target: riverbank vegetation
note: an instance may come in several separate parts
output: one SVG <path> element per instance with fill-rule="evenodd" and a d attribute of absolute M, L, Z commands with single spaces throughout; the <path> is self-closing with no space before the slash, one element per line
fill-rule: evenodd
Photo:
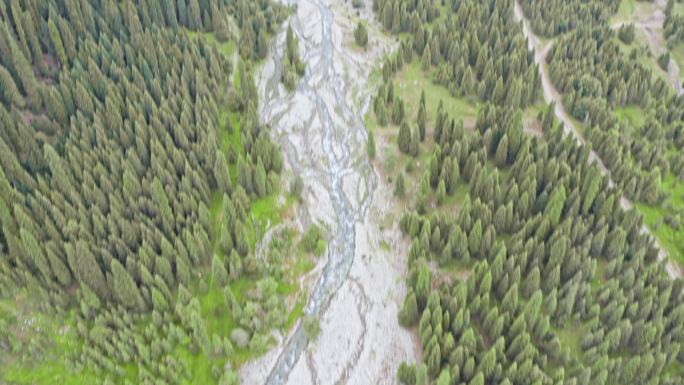
<path fill-rule="evenodd" d="M 287 90 L 292 91 L 294 90 L 298 81 L 304 73 L 305 69 L 305 64 L 301 61 L 299 51 L 298 40 L 289 26 L 286 35 L 285 54 L 283 58 L 282 81 Z"/>

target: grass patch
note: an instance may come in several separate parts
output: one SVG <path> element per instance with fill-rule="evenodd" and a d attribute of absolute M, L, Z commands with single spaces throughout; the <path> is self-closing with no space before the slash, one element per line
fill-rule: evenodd
<path fill-rule="evenodd" d="M 439 103 L 443 103 L 444 111 L 451 117 L 457 120 L 476 119 L 480 107 L 475 97 L 454 97 L 444 86 L 432 82 L 432 72 L 422 70 L 419 59 L 415 58 L 392 77 L 395 95 L 404 101 L 407 121 L 415 124 L 422 91 L 425 92 L 427 120 L 427 131 L 426 140 L 420 144 L 420 151 L 418 156 L 414 158 L 400 152 L 397 146 L 398 125 L 389 124 L 384 127 L 379 127 L 374 113 L 370 110 L 365 117 L 366 127 L 370 130 L 374 130 L 377 136 L 383 138 L 387 145 L 381 148 L 381 165 L 388 177 L 388 181 L 393 182 L 394 178 L 399 172 L 403 172 L 409 181 L 417 175 L 421 175 L 424 168 L 428 165 L 434 149 L 433 128 L 434 121 Z M 468 191 L 468 184 L 462 184 L 452 195 L 447 195 L 441 207 L 457 207 L 464 198 Z M 417 183 L 407 183 L 405 195 L 406 202 L 411 202 L 421 184 Z M 436 192 L 430 197 L 432 201 L 436 201 Z"/>
<path fill-rule="evenodd" d="M 192 38 L 197 38 L 199 37 L 204 39 L 207 44 L 212 45 L 216 45 L 217 49 L 227 58 L 231 58 L 235 49 L 235 43 L 232 38 L 224 42 L 217 41 L 214 32 L 205 32 L 189 31 L 188 29 L 187 34 Z"/>
<path fill-rule="evenodd" d="M 633 106 L 619 107 L 615 109 L 615 114 L 619 121 L 627 122 L 631 125 L 635 127 L 642 127 L 645 123 L 645 116 L 644 112 L 640 107 L 631 105 Z"/>
<path fill-rule="evenodd" d="M 605 270 L 607 265 L 607 261 L 603 258 L 598 259 L 597 268 L 591 282 L 591 288 L 594 295 L 601 289 L 605 280 Z"/>
<path fill-rule="evenodd" d="M 179 345 L 174 351 L 175 357 L 186 364 L 189 371 L 192 375 L 192 381 L 190 381 L 183 379 L 180 384 L 188 385 L 195 383 L 211 383 L 215 381 L 211 375 L 212 360 L 208 359 L 205 355 L 200 353 L 194 354 L 185 347 Z"/>
<path fill-rule="evenodd" d="M 447 195 L 440 207 L 447 207 L 453 209 L 461 208 L 459 207 L 469 193 L 469 184 L 462 180 L 464 179 L 459 179 L 458 185 L 453 193 Z M 433 194 L 436 196 L 436 193 Z"/>
<path fill-rule="evenodd" d="M 268 222 L 275 223 L 280 222 L 282 216 L 281 209 L 293 201 L 291 198 L 286 200 L 283 206 L 279 205 L 278 198 L 275 194 L 272 194 L 253 202 L 251 208 L 252 214 L 257 221 L 262 222 Z"/>
<path fill-rule="evenodd" d="M 22 363 L 14 362 L 3 367 L 4 375 L 3 379 L 10 383 L 21 384 L 48 384 L 89 385 L 99 383 L 102 377 L 88 370 L 73 372 L 69 369 L 69 357 L 63 354 L 61 350 L 55 348 L 55 353 L 59 352 L 60 357 L 54 360 L 46 360 L 34 365 L 25 365 Z"/>
<path fill-rule="evenodd" d="M 443 101 L 445 110 L 450 116 L 459 119 L 467 117 L 476 117 L 479 109 L 478 103 L 473 99 L 452 96 L 446 88 L 431 81 L 432 75 L 422 70 L 420 62 L 416 57 L 409 63 L 405 64 L 401 71 L 398 72 L 393 79 L 395 93 L 404 100 L 408 118 L 413 122 L 417 113 L 421 95 L 421 91 L 425 90 L 426 102 L 426 108 L 428 121 L 434 120 L 435 114 L 440 101 Z"/>
<path fill-rule="evenodd" d="M 293 274 L 296 276 L 306 273 L 312 270 L 315 266 L 315 262 L 304 253 L 298 253 L 294 265 L 293 270 Z"/>
<path fill-rule="evenodd" d="M 622 0 L 616 13 L 611 19 L 611 23 L 622 22 L 627 23 L 635 21 L 640 15 L 648 14 L 652 14 L 657 5 L 653 2 L 632 0 Z"/>
<path fill-rule="evenodd" d="M 684 3 L 678 2 L 680 1 L 675 1 L 672 10 L 672 14 L 676 16 L 680 15 L 684 15 Z"/>
<path fill-rule="evenodd" d="M 284 326 L 284 330 L 290 330 L 295 324 L 298 319 L 303 315 L 305 306 L 307 301 L 307 296 L 302 296 L 297 302 L 289 314 Z"/>
<path fill-rule="evenodd" d="M 636 0 L 622 0 L 620 4 L 617 12 L 615 16 L 618 20 L 629 20 L 633 15 L 636 8 Z"/>
<path fill-rule="evenodd" d="M 461 259 L 454 259 L 452 258 L 445 262 L 439 264 L 439 268 L 443 271 L 449 273 L 460 273 L 469 272 L 471 268 L 472 263 L 466 262 Z"/>
<path fill-rule="evenodd" d="M 539 115 L 544 113 L 547 109 L 547 105 L 542 96 L 540 96 L 537 101 L 533 104 L 526 107 L 524 111 L 523 116 L 529 118 L 534 118 L 536 119 Z"/>
<path fill-rule="evenodd" d="M 666 250 L 670 258 L 680 264 L 684 264 L 684 225 L 677 230 L 664 222 L 664 219 L 675 211 L 684 210 L 684 183 L 679 182 L 675 176 L 671 175 L 663 181 L 662 186 L 667 196 L 665 200 L 657 205 L 649 205 L 642 203 L 636 203 L 635 205 L 639 211 L 643 214 L 645 222 L 662 247 Z"/>
<path fill-rule="evenodd" d="M 217 360 L 212 357 L 208 356 L 202 352 L 196 353 L 191 352 L 186 346 L 177 346 L 173 353 L 176 359 L 186 364 L 191 376 L 190 380 L 184 378 L 179 382 L 184 385 L 205 384 L 211 384 L 216 383 L 216 379 L 212 376 L 211 372 L 214 365 L 222 369 L 225 360 Z M 236 348 L 235 352 L 231 357 L 231 362 L 234 367 L 239 367 L 249 360 L 259 355 L 247 349 Z"/>
<path fill-rule="evenodd" d="M 556 332 L 561 342 L 561 346 L 565 349 L 568 349 L 572 356 L 580 360 L 583 354 L 581 347 L 581 340 L 585 333 L 582 327 L 578 327 L 570 326 L 565 328 L 556 330 Z"/>
<path fill-rule="evenodd" d="M 447 18 L 449 14 L 453 13 L 449 4 L 446 4 L 449 2 L 434 2 L 437 4 L 435 4 L 439 12 L 439 16 L 431 23 L 431 27 L 433 25 L 443 25 Z"/>
<path fill-rule="evenodd" d="M 40 360 L 21 360 L 19 352 L 8 354 L 0 353 L 0 383 L 31 384 L 50 384 L 54 383 L 76 385 L 83 385 L 97 383 L 101 380 L 100 376 L 89 370 L 74 371 L 71 362 L 72 356 L 81 347 L 83 343 L 77 333 L 75 325 L 75 310 L 62 315 L 58 318 L 44 312 L 37 307 L 32 294 L 27 289 L 23 289 L 12 298 L 0 300 L 0 327 L 5 328 L 7 332 L 14 336 L 14 340 L 23 344 L 22 348 L 31 350 L 31 346 L 39 346 L 45 349 L 41 354 Z"/>

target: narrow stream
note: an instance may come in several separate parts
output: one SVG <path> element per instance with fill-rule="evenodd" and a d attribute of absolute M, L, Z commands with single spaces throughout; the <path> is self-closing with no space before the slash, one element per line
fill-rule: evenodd
<path fill-rule="evenodd" d="M 320 130 L 323 159 L 314 159 L 310 162 L 298 162 L 302 151 L 309 151 L 309 157 L 314 158 L 315 152 L 305 146 L 298 148 L 281 137 L 283 148 L 295 174 L 308 178 L 327 178 L 322 182 L 329 195 L 334 215 L 333 234 L 328 247 L 326 265 L 314 287 L 304 311 L 305 315 L 319 318 L 325 312 L 330 301 L 348 277 L 354 258 L 356 221 L 364 217 L 367 213 L 370 200 L 368 195 L 355 207 L 344 193 L 343 184 L 344 177 L 354 173 L 365 183 L 366 191 L 373 191 L 376 181 L 374 172 L 363 147 L 359 149 L 359 136 L 364 143 L 366 136 L 361 109 L 349 105 L 351 85 L 336 57 L 333 30 L 334 13 L 323 0 L 288 1 L 297 7 L 297 12 L 288 23 L 306 51 L 302 60 L 308 65 L 305 74 L 299 82 L 297 92 L 303 94 L 311 105 L 312 111 L 281 110 L 282 104 L 273 98 L 289 98 L 278 91 L 284 51 L 275 41 L 271 48 L 274 67 L 266 86 L 266 99 L 261 112 L 262 118 L 276 121 L 285 117 L 292 118 L 292 113 L 304 125 L 313 126 L 314 122 L 320 123 Z M 300 322 L 283 347 L 266 381 L 267 385 L 278 385 L 286 383 L 289 375 L 309 341 Z M 316 34 L 305 14 L 301 14 L 303 8 L 316 8 L 320 18 L 320 31 Z"/>

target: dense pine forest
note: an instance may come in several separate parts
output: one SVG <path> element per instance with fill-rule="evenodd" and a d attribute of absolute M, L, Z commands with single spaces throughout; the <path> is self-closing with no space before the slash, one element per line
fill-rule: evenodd
<path fill-rule="evenodd" d="M 538 32 L 556 38 L 546 58 L 554 85 L 562 93 L 566 109 L 577 121 L 577 125 L 610 172 L 611 177 L 626 197 L 633 201 L 662 245 L 675 261 L 681 262 L 684 249 L 684 235 L 681 231 L 681 221 L 684 210 L 680 196 L 684 181 L 682 128 L 683 100 L 676 92 L 681 86 L 681 79 L 671 80 L 677 83 L 674 89 L 668 78 L 673 59 L 668 48 L 677 45 L 677 22 L 680 6 L 669 0 L 664 11 L 666 15 L 662 33 L 668 42 L 665 52 L 659 55 L 649 51 L 654 43 L 644 41 L 642 27 L 635 30 L 635 23 L 614 22 L 609 16 L 617 10 L 617 4 L 609 4 L 593 22 L 579 24 L 562 32 L 547 33 L 535 25 Z M 554 13 L 553 2 L 545 2 L 535 6 L 545 12 Z M 529 1 L 522 1 L 527 17 L 533 20 L 534 10 Z"/>
<path fill-rule="evenodd" d="M 394 193 L 408 208 L 399 225 L 410 242 L 408 292 L 398 321 L 405 327 L 416 328 L 423 349 L 421 361 L 401 364 L 396 374 L 402 384 L 679 384 L 684 380 L 682 280 L 672 280 L 658 260 L 658 248 L 642 229 L 644 218 L 638 208 L 626 211 L 621 205 L 623 194 L 645 204 L 660 204 L 669 193 L 662 181 L 681 178 L 681 102 L 667 82 L 657 78 L 632 54 L 621 49 L 618 34 L 610 29 L 608 19 L 617 11 L 618 1 L 520 1 L 522 9 L 539 36 L 557 37 L 547 58 L 554 83 L 563 94 L 568 110 L 586 129 L 591 145 L 581 145 L 570 135 L 564 133 L 554 115 L 555 105 L 543 106 L 537 68 L 519 24 L 514 21 L 512 0 L 486 0 L 422 1 L 374 0 L 379 22 L 402 41 L 400 50 L 384 64 L 382 84 L 374 100 L 368 125 L 387 140 L 382 167 L 395 185 Z M 644 117 L 640 127 L 621 119 L 617 110 L 634 105 Z M 609 169 L 616 186 L 589 160 L 592 144 Z M 426 87 L 419 99 L 410 87 L 418 82 Z"/>
<path fill-rule="evenodd" d="M 237 384 L 237 375 L 231 368 L 264 351 L 271 343 L 270 328 L 289 328 L 302 306 L 284 302 L 294 290 L 295 269 L 284 269 L 290 263 L 306 269 L 312 248 L 293 245 L 297 234 L 285 229 L 274 236 L 273 252 L 258 253 L 256 245 L 268 222 L 281 220 L 296 197 L 276 205 L 281 188 L 282 155 L 258 117 L 258 95 L 253 76 L 255 64 L 266 56 L 270 39 L 288 15 L 288 8 L 265 1 L 144 0 L 133 2 L 66 0 L 40 1 L 8 0 L 0 3 L 0 243 L 0 383 L 131 384 Z M 315 230 L 306 240 L 316 245 L 320 236 Z"/>

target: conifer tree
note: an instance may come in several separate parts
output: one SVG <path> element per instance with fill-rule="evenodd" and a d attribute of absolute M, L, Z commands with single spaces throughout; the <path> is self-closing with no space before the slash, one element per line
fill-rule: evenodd
<path fill-rule="evenodd" d="M 158 214 L 161 218 L 162 223 L 166 231 L 171 231 L 173 224 L 174 220 L 173 211 L 170 205 L 169 200 L 163 187 L 159 179 L 155 177 L 155 178 L 151 184 L 151 188 L 154 201 L 158 210 Z"/>
<path fill-rule="evenodd" d="M 668 67 L 670 62 L 670 54 L 669 52 L 665 52 L 658 57 L 658 64 L 663 71 L 668 71 Z"/>
<path fill-rule="evenodd" d="M 387 108 L 384 100 L 380 100 L 379 99 L 378 104 L 376 111 L 376 115 L 378 122 L 379 126 L 386 126 L 388 122 L 387 113 Z"/>
<path fill-rule="evenodd" d="M 416 158 L 419 154 L 420 150 L 420 135 L 416 127 L 410 137 L 409 149 L 409 153 L 412 157 Z"/>
<path fill-rule="evenodd" d="M 144 303 L 141 295 L 135 282 L 118 260 L 113 259 L 111 263 L 111 280 L 115 295 L 122 305 L 130 309 L 140 310 L 144 310 Z"/>
<path fill-rule="evenodd" d="M 151 288 L 151 297 L 153 305 L 154 310 L 159 311 L 157 312 L 163 313 L 168 310 L 169 305 L 164 295 L 160 290 L 155 287 Z"/>
<path fill-rule="evenodd" d="M 468 383 L 468 385 L 483 385 L 485 384 L 484 375 L 482 372 L 478 372 Z"/>
<path fill-rule="evenodd" d="M 30 64 L 15 42 L 11 40 L 10 45 L 12 56 L 12 61 L 13 67 L 18 76 L 17 76 L 27 101 L 32 108 L 36 110 L 40 107 L 41 101 L 39 90 L 39 86 Z"/>
<path fill-rule="evenodd" d="M 187 22 L 189 27 L 193 30 L 199 30 L 202 26 L 201 13 L 200 6 L 197 0 L 188 0 L 187 7 L 187 18 L 188 18 Z"/>
<path fill-rule="evenodd" d="M 437 190 L 437 201 L 438 205 L 442 205 L 443 204 L 446 197 L 446 186 L 444 181 L 442 178 L 439 183 Z"/>
<path fill-rule="evenodd" d="M 13 104 L 21 109 L 24 105 L 24 100 L 15 83 L 13 79 L 11 74 L 0 64 L 0 101 L 2 101 L 9 104 Z"/>
<path fill-rule="evenodd" d="M 252 173 L 248 165 L 244 160 L 242 156 L 239 156 L 237 163 L 237 178 L 238 182 L 243 189 L 248 193 L 252 192 Z"/>
<path fill-rule="evenodd" d="M 535 266 L 529 274 L 525 281 L 523 288 L 525 292 L 523 292 L 526 297 L 531 297 L 533 293 L 539 290 L 540 284 L 540 271 L 538 266 Z"/>
<path fill-rule="evenodd" d="M 415 377 L 416 379 L 415 385 L 428 385 L 429 378 L 428 375 L 428 369 L 426 365 L 427 364 L 421 363 L 419 364 L 418 364 Z"/>
<path fill-rule="evenodd" d="M 52 19 L 49 19 L 47 24 L 50 38 L 51 37 L 52 45 L 56 53 L 58 59 L 61 65 L 65 66 L 69 65 L 68 57 L 66 53 L 62 39 L 60 33 Z"/>
<path fill-rule="evenodd" d="M 257 163 L 256 172 L 254 177 L 255 191 L 258 196 L 261 197 L 265 196 L 267 193 L 267 179 L 265 169 L 260 158 Z"/>
<path fill-rule="evenodd" d="M 366 27 L 364 23 L 360 21 L 359 21 L 354 31 L 354 36 L 356 44 L 361 47 L 366 47 L 368 43 L 368 32 Z"/>
<path fill-rule="evenodd" d="M 71 269 L 82 284 L 86 285 L 97 294 L 100 299 L 104 300 L 108 299 L 109 294 L 105 286 L 105 277 L 94 256 L 84 241 L 80 240 L 73 244 L 67 244 L 66 246 L 69 265 Z"/>
<path fill-rule="evenodd" d="M 450 385 L 451 383 L 451 376 L 448 370 L 444 369 L 440 373 L 439 377 L 437 378 L 436 385 Z"/>
<path fill-rule="evenodd" d="M 397 378 L 400 383 L 409 385 L 410 384 L 416 384 L 416 369 L 415 365 L 409 365 L 404 362 L 402 362 L 397 369 Z"/>
<path fill-rule="evenodd" d="M 470 255 L 474 255 L 478 253 L 481 245 L 483 228 L 482 227 L 482 223 L 479 218 L 474 224 L 472 229 L 468 235 L 468 248 Z"/>
<path fill-rule="evenodd" d="M 227 19 L 225 15 L 223 15 L 219 8 L 216 4 L 211 4 L 211 12 L 212 28 L 218 41 L 223 42 L 227 41 L 230 37 L 230 32 Z"/>
<path fill-rule="evenodd" d="M 505 133 L 499 142 L 496 152 L 495 157 L 497 165 L 502 167 L 507 164 L 508 154 L 508 138 Z"/>
<path fill-rule="evenodd" d="M 421 59 L 421 67 L 423 71 L 429 71 L 432 61 L 431 53 L 431 49 L 429 45 L 426 45 L 423 51 Z"/>
<path fill-rule="evenodd" d="M 398 125 L 402 124 L 404 120 L 404 101 L 397 97 L 393 100 L 391 118 L 393 124 Z M 389 91 L 388 94 L 389 96 Z"/>
<path fill-rule="evenodd" d="M 231 193 L 232 187 L 227 163 L 225 158 L 221 152 L 217 151 L 216 154 L 216 159 L 213 172 L 218 185 L 219 190 L 226 193 Z"/>
<path fill-rule="evenodd" d="M 588 213 L 592 206 L 599 191 L 600 185 L 600 178 L 595 175 L 592 172 L 587 178 L 583 188 L 584 195 L 583 199 L 582 208 L 583 213 Z"/>
<path fill-rule="evenodd" d="M 400 172 L 395 181 L 394 190 L 394 195 L 400 198 L 404 196 L 405 192 L 405 187 L 404 176 L 402 172 Z"/>
<path fill-rule="evenodd" d="M 72 283 L 72 276 L 64 261 L 49 247 L 46 252 L 46 253 L 52 272 L 56 278 L 59 284 L 65 287 Z"/>
<path fill-rule="evenodd" d="M 376 147 L 374 135 L 372 130 L 369 130 L 368 132 L 367 149 L 367 153 L 370 159 L 375 159 L 376 153 Z"/>
<path fill-rule="evenodd" d="M 418 306 L 416 297 L 412 290 L 410 290 L 404 301 L 403 307 L 399 314 L 399 321 L 402 325 L 406 326 L 410 326 L 415 324 L 418 320 Z"/>
<path fill-rule="evenodd" d="M 478 370 L 485 378 L 489 378 L 493 373 L 496 363 L 496 351 L 494 347 L 492 347 L 486 352 L 479 363 Z"/>
<path fill-rule="evenodd" d="M 427 122 L 426 109 L 423 102 L 421 102 L 418 112 L 417 119 L 417 125 L 419 130 L 421 142 L 425 140 L 426 132 L 426 124 Z M 420 100 L 423 100 L 424 94 L 423 90 L 423 95 Z"/>
<path fill-rule="evenodd" d="M 418 269 L 415 291 L 416 299 L 418 303 L 418 308 L 423 309 L 427 301 L 428 296 L 432 278 L 432 275 L 429 269 L 424 262 L 419 264 Z"/>
<path fill-rule="evenodd" d="M 433 341 L 436 342 L 432 344 L 432 348 L 428 351 L 427 360 L 428 372 L 430 376 L 435 377 L 439 371 L 440 367 L 441 355 L 441 350 L 440 346 L 437 342 L 435 337 L 433 337 Z"/>
<path fill-rule="evenodd" d="M 410 154 L 412 136 L 411 138 L 411 131 L 407 122 L 403 122 L 400 127 L 398 138 L 398 144 L 400 151 L 406 154 Z"/>
<path fill-rule="evenodd" d="M 218 255 L 214 255 L 212 259 L 212 283 L 215 287 L 219 287 L 224 286 L 227 282 L 227 272 L 223 263 Z"/>
<path fill-rule="evenodd" d="M 176 280 L 179 284 L 184 285 L 189 285 L 191 282 L 191 278 L 190 267 L 180 255 L 176 255 Z"/>
<path fill-rule="evenodd" d="M 559 186 L 554 189 L 548 201 L 544 211 L 544 215 L 550 222 L 554 226 L 558 224 L 563 210 L 566 198 L 566 192 L 564 186 Z"/>

